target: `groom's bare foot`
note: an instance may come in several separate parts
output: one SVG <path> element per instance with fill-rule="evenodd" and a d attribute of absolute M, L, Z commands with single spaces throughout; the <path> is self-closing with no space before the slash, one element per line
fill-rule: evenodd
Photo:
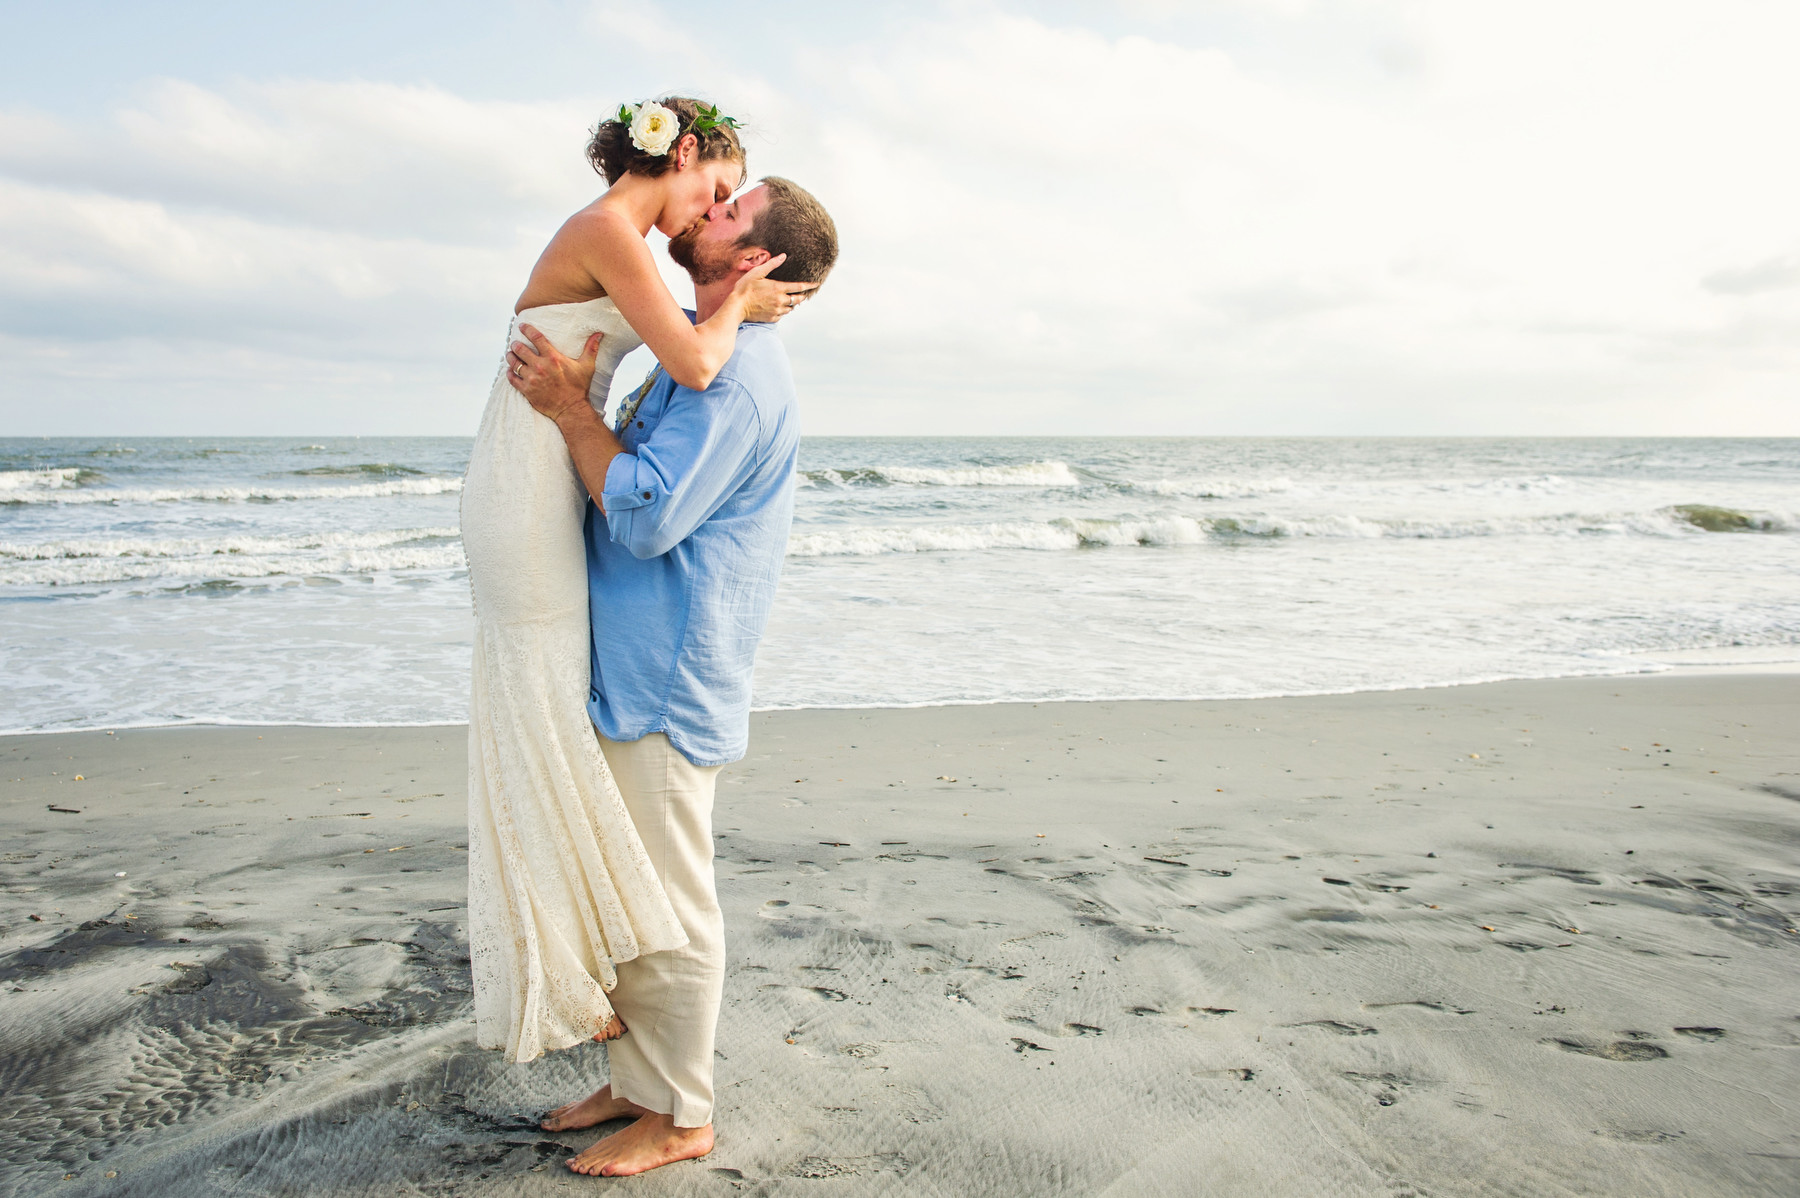
<path fill-rule="evenodd" d="M 709 1153 L 715 1144 L 711 1124 L 696 1129 L 674 1126 L 671 1114 L 646 1113 L 630 1126 L 600 1140 L 570 1160 L 569 1167 L 575 1172 L 597 1176 L 621 1176 L 639 1173 L 677 1161 L 701 1157 Z"/>
<path fill-rule="evenodd" d="M 604 1042 L 616 1039 L 624 1035 L 628 1029 L 618 1014 L 615 1012 L 605 1027 L 591 1038 L 598 1042 Z"/>
<path fill-rule="evenodd" d="M 586 1128 L 619 1118 L 635 1118 L 652 1113 L 627 1099 L 614 1097 L 608 1084 L 585 1099 L 557 1108 L 545 1116 L 540 1125 L 544 1130 L 554 1132 Z"/>

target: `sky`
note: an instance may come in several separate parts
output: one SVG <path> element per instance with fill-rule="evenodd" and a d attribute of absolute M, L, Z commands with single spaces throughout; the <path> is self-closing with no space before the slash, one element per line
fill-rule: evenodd
<path fill-rule="evenodd" d="M 816 193 L 839 223 L 843 256 L 826 289 L 783 324 L 809 434 L 928 435 L 1800 435 L 1800 70 L 1800 8 L 1787 0 L 1057 0 L 877 4 L 529 1 L 1 3 L 9 65 L 0 78 L 0 436 L 472 434 L 526 273 L 554 229 L 603 189 L 582 155 L 589 127 L 619 104 L 675 91 L 710 99 L 746 123 L 751 175 L 784 174 Z M 648 368 L 642 350 L 619 373 L 622 388 Z"/>

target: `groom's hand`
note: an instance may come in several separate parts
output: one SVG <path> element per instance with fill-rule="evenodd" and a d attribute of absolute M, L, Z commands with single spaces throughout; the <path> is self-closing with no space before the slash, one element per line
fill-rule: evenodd
<path fill-rule="evenodd" d="M 508 380 L 538 412 L 560 423 L 565 415 L 579 411 L 574 405 L 593 410 L 587 402 L 588 388 L 595 372 L 598 346 L 604 334 L 595 333 L 589 337 L 581 357 L 574 360 L 563 354 L 533 326 L 524 323 L 519 329 L 531 343 L 514 342 L 507 355 Z"/>

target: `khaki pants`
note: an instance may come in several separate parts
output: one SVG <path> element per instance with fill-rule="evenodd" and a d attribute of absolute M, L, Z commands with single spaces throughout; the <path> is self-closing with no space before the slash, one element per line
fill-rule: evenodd
<path fill-rule="evenodd" d="M 723 920 L 717 897 L 713 866 L 712 810 L 719 767 L 695 767 L 659 732 L 632 742 L 616 742 L 599 735 L 599 743 L 652 864 L 689 939 L 685 947 L 643 956 L 617 966 L 618 984 L 609 997 L 629 1031 L 607 1046 L 613 1094 L 672 1117 L 677 1127 L 701 1127 L 712 1122 L 714 1037 L 721 1005 L 724 964 Z"/>

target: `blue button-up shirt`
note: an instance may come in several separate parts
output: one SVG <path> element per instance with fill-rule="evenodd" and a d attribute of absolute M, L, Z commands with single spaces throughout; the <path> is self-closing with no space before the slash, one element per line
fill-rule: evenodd
<path fill-rule="evenodd" d="M 608 739 L 628 742 L 659 731 L 696 766 L 720 765 L 742 758 L 747 748 L 753 658 L 767 622 L 791 524 L 799 431 L 797 401 L 788 358 L 772 324 L 741 325 L 734 354 L 706 391 L 692 391 L 659 372 L 618 432 L 625 450 L 610 463 L 602 497 L 604 514 L 589 506 L 586 528 L 593 652 L 589 714 Z"/>

